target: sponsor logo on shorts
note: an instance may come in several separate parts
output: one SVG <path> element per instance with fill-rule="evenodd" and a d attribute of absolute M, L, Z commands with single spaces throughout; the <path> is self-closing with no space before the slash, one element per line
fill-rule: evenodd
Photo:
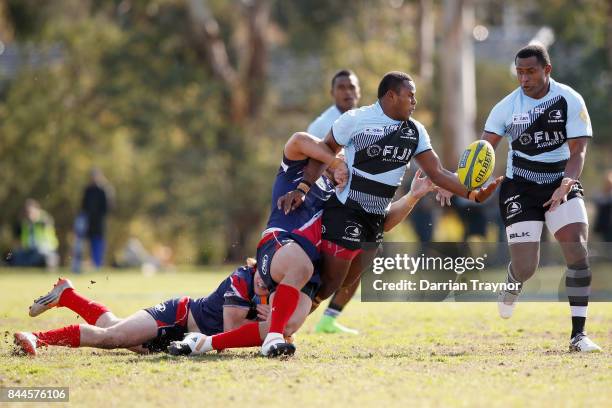
<path fill-rule="evenodd" d="M 517 200 L 520 196 L 521 195 L 513 195 L 515 196 L 508 197 L 504 202 L 504 204 L 507 204 L 508 202 Z"/>
<path fill-rule="evenodd" d="M 267 273 L 268 264 L 269 258 L 267 254 L 265 255 L 264 255 L 262 259 L 261 272 L 264 275 L 268 274 Z"/>
<path fill-rule="evenodd" d="M 514 239 L 528 237 L 530 236 L 530 233 L 527 231 L 523 231 L 525 232 L 512 233 L 509 235 L 509 239 Z"/>
<path fill-rule="evenodd" d="M 349 223 L 349 225 L 345 227 L 345 232 L 343 236 L 342 235 L 342 239 L 354 242 L 360 242 L 360 238 L 362 231 L 362 227 L 360 224 L 354 223 Z"/>
<path fill-rule="evenodd" d="M 376 145 L 370 145 L 372 146 L 368 146 L 367 151 L 366 151 L 369 157 L 375 157 L 379 155 L 381 153 L 382 149 L 380 146 Z"/>
<path fill-rule="evenodd" d="M 506 208 L 506 212 L 507 212 L 509 218 L 517 214 L 522 211 L 522 207 L 520 203 L 516 201 L 513 201 L 508 204 Z"/>
<path fill-rule="evenodd" d="M 166 309 L 166 305 L 163 303 L 159 303 L 161 304 L 157 304 L 154 308 L 159 312 L 164 312 Z"/>
<path fill-rule="evenodd" d="M 346 227 L 345 232 L 348 235 L 354 238 L 356 238 L 360 236 L 361 234 L 361 229 L 357 226 L 348 226 L 350 227 Z"/>
<path fill-rule="evenodd" d="M 513 114 L 512 119 L 512 124 L 529 124 L 530 122 L 530 118 L 529 114 L 525 113 L 520 113 L 518 114 Z"/>

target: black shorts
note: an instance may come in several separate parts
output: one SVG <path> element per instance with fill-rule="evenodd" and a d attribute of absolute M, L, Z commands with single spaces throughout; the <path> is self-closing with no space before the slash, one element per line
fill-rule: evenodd
<path fill-rule="evenodd" d="M 549 208 L 542 205 L 549 200 L 556 189 L 560 186 L 562 179 L 549 184 L 539 184 L 527 181 L 505 178 L 500 187 L 499 200 L 500 213 L 506 227 L 518 222 L 529 221 L 545 221 L 545 213 Z M 582 185 L 578 181 L 572 188 L 567 197 L 568 200 L 578 197 L 584 197 Z"/>
<path fill-rule="evenodd" d="M 190 308 L 190 298 L 186 295 L 185 297 L 172 299 L 166 301 L 149 308 L 143 309 L 155 319 L 158 327 L 157 337 L 143 344 L 143 347 L 147 348 L 152 352 L 166 351 L 167 348 L 172 341 L 182 340 L 187 332 L 188 316 Z"/>
<path fill-rule="evenodd" d="M 295 234 L 283 231 L 277 231 L 265 235 L 258 245 L 257 252 L 257 267 L 260 275 L 270 293 L 274 292 L 278 284 L 271 278 L 270 268 L 271 262 L 275 253 L 283 246 L 290 243 L 295 243 L 299 245 L 308 256 L 313 265 L 313 275 L 301 291 L 313 299 L 321 285 L 320 272 L 320 259 L 318 250 L 315 245 L 302 237 Z"/>
<path fill-rule="evenodd" d="M 384 221 L 385 217 L 382 215 L 368 213 L 363 210 L 351 208 L 341 203 L 334 194 L 326 203 L 323 215 L 323 239 L 334 243 L 342 247 L 352 251 L 361 249 L 363 243 L 382 243 L 384 230 Z"/>

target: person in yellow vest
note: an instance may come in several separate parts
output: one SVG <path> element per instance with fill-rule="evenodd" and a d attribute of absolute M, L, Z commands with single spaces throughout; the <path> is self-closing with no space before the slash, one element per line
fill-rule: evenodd
<path fill-rule="evenodd" d="M 40 267 L 55 268 L 58 264 L 59 260 L 58 251 L 58 240 L 56 234 L 53 218 L 45 211 L 41 208 L 39 203 L 33 199 L 27 199 L 24 206 L 24 211 L 22 219 L 15 226 L 15 235 L 18 241 L 18 247 L 13 251 L 8 260 L 9 264 L 13 266 L 32 267 Z"/>

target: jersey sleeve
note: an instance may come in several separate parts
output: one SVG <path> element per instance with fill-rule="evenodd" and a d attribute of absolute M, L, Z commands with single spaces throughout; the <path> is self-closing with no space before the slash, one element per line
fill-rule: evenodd
<path fill-rule="evenodd" d="M 506 133 L 506 120 L 508 116 L 507 108 L 505 103 L 506 99 L 505 99 L 500 102 L 494 106 L 489 115 L 485 123 L 484 131 L 489 133 L 493 133 L 503 137 Z"/>
<path fill-rule="evenodd" d="M 243 268 L 238 268 L 232 275 L 228 277 L 229 281 L 229 286 L 224 294 L 224 306 L 228 306 L 250 308 L 251 304 L 249 293 L 249 281 L 253 281 L 244 273 Z"/>
<path fill-rule="evenodd" d="M 568 104 L 566 128 L 567 137 L 568 139 L 587 136 L 592 138 L 593 134 L 590 118 L 583 98 L 579 94 L 575 93 L 568 98 Z"/>
<path fill-rule="evenodd" d="M 419 132 L 419 138 L 417 147 L 415 151 L 414 156 L 424 152 L 432 149 L 430 138 L 427 131 L 423 125 L 417 122 L 417 128 Z"/>
<path fill-rule="evenodd" d="M 357 123 L 358 119 L 357 110 L 351 110 L 343 114 L 336 120 L 332 126 L 332 133 L 333 137 L 337 144 L 344 146 L 348 145 L 354 135 L 353 133 Z"/>

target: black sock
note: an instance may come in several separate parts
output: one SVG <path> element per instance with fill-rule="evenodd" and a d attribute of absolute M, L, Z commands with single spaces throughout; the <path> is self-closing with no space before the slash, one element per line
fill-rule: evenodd
<path fill-rule="evenodd" d="M 577 316 L 573 316 L 571 317 L 572 321 L 572 332 L 570 338 L 574 338 L 577 334 L 585 332 L 584 331 L 584 329 L 586 321 L 586 317 Z"/>
<path fill-rule="evenodd" d="M 591 272 L 590 268 L 578 269 L 568 267 L 566 271 L 566 276 L 565 283 L 572 316 L 572 327 L 571 338 L 575 337 L 578 333 L 583 333 L 585 329 L 587 310 L 590 292 L 591 278 Z"/>

